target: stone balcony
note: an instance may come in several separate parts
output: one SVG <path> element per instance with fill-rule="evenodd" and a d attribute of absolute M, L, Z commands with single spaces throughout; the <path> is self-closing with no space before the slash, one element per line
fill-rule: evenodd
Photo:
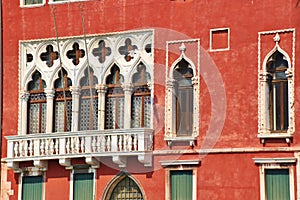
<path fill-rule="evenodd" d="M 137 156 L 138 160 L 146 166 L 152 166 L 153 134 L 153 129 L 136 128 L 138 129 L 122 129 L 94 131 L 67 132 L 59 133 L 36 134 L 12 136 L 6 136 L 8 144 L 6 161 L 9 168 L 18 169 L 20 162 L 33 161 L 33 166 L 41 168 L 47 168 L 47 161 L 55 159 L 59 161 L 60 165 L 68 167 L 71 166 L 71 158 L 84 158 L 86 163 L 94 167 L 98 167 L 101 157 L 111 157 L 113 162 L 119 165 L 119 167 L 126 167 L 126 161 L 128 156 Z"/>

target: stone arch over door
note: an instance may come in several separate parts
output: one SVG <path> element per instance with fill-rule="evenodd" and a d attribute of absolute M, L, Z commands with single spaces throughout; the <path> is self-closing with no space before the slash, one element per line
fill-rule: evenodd
<path fill-rule="evenodd" d="M 102 199 L 105 200 L 146 200 L 145 195 L 145 193 L 140 185 L 131 175 L 125 173 L 121 173 L 123 174 L 118 175 L 109 183 L 104 192 L 104 194 Z"/>

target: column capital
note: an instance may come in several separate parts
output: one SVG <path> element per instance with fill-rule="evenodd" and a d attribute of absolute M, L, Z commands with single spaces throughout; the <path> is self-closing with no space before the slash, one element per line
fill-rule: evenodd
<path fill-rule="evenodd" d="M 123 82 L 122 87 L 125 93 L 126 92 L 130 92 L 131 93 L 132 92 L 134 87 L 133 84 L 129 83 L 124 83 Z"/>
<path fill-rule="evenodd" d="M 80 87 L 76 86 L 72 86 L 71 85 L 70 90 L 73 96 L 74 95 L 80 95 L 80 91 L 81 91 Z"/>
<path fill-rule="evenodd" d="M 53 98 L 55 95 L 55 90 L 52 88 L 45 88 L 44 91 L 46 95 L 47 98 Z"/>
<path fill-rule="evenodd" d="M 106 84 L 98 84 L 97 86 L 96 84 L 96 89 L 98 93 L 100 93 L 105 94 L 107 90 L 107 88 Z"/>
<path fill-rule="evenodd" d="M 28 91 L 22 90 L 19 92 L 19 97 L 23 100 L 28 101 L 30 94 Z"/>

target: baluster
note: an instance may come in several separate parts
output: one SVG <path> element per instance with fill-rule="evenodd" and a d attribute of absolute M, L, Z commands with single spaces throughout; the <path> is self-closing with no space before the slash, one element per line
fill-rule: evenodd
<path fill-rule="evenodd" d="M 85 139 L 86 138 L 82 137 L 80 139 L 80 146 L 82 154 L 84 151 L 85 153 L 85 147 L 84 149 L 85 145 Z"/>
<path fill-rule="evenodd" d="M 29 150 L 29 156 L 33 156 L 33 145 L 34 141 L 33 140 L 29 140 L 29 148 L 28 146 Z"/>
<path fill-rule="evenodd" d="M 111 136 L 109 136 L 111 135 L 107 136 L 106 147 L 107 147 L 107 151 L 110 152 L 111 150 Z"/>
<path fill-rule="evenodd" d="M 26 158 L 28 155 L 28 141 L 26 140 L 24 140 L 24 151 L 23 149 L 24 153 L 23 153 Z"/>
<path fill-rule="evenodd" d="M 24 150 L 23 152 L 24 144 L 24 140 L 22 140 L 21 142 L 20 140 L 19 147 L 19 153 L 21 157 L 24 156 Z"/>
<path fill-rule="evenodd" d="M 59 153 L 59 139 L 57 138 L 53 140 L 55 140 L 54 150 L 54 154 L 58 155 Z"/>
<path fill-rule="evenodd" d="M 138 142 L 137 139 L 138 139 L 137 134 L 134 134 L 133 137 L 134 137 L 133 142 L 134 140 L 134 151 L 135 151 L 139 150 L 137 149 L 138 147 L 137 146 Z"/>
<path fill-rule="evenodd" d="M 41 155 L 44 155 L 45 154 L 45 150 L 44 147 L 45 149 L 44 144 L 45 144 L 44 139 L 41 139 L 40 145 L 40 149 Z"/>
<path fill-rule="evenodd" d="M 99 152 L 101 151 L 101 140 L 100 136 L 96 136 L 96 151 Z"/>
<path fill-rule="evenodd" d="M 14 142 L 14 157 L 18 157 L 19 155 L 19 142 Z"/>
<path fill-rule="evenodd" d="M 92 136 L 92 152 L 96 152 L 96 136 Z"/>
<path fill-rule="evenodd" d="M 131 135 L 127 135 L 127 142 L 128 140 L 127 150 L 130 151 L 132 150 L 132 142 L 133 144 L 132 140 L 132 136 Z"/>
<path fill-rule="evenodd" d="M 123 141 L 123 135 L 119 135 L 119 144 L 118 142 L 119 147 L 119 151 L 123 151 L 122 145 Z"/>
<path fill-rule="evenodd" d="M 54 139 L 50 139 L 50 155 L 53 155 L 54 153 Z"/>
<path fill-rule="evenodd" d="M 105 146 L 106 142 L 105 140 L 105 136 L 100 136 L 101 138 L 101 152 L 104 152 L 106 148 Z"/>
<path fill-rule="evenodd" d="M 66 142 L 67 140 L 66 145 L 66 153 L 69 154 L 70 154 L 70 138 L 66 138 Z"/>
<path fill-rule="evenodd" d="M 80 143 L 78 135 L 77 137 L 74 137 L 74 142 L 75 150 L 74 148 L 75 152 L 75 153 L 79 153 L 80 147 Z"/>
<path fill-rule="evenodd" d="M 49 155 L 49 139 L 45 139 L 45 155 Z"/>

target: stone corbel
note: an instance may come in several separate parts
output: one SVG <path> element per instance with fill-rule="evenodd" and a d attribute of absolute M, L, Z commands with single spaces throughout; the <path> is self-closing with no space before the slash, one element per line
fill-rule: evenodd
<path fill-rule="evenodd" d="M 71 166 L 71 159 L 64 158 L 60 158 L 62 159 L 59 159 L 59 164 L 62 166 L 67 167 Z"/>
<path fill-rule="evenodd" d="M 48 162 L 46 161 L 38 160 L 34 160 L 33 162 L 34 166 L 38 168 L 42 168 L 47 169 L 48 167 Z"/>
<path fill-rule="evenodd" d="M 112 156 L 112 161 L 116 164 L 121 168 L 125 168 L 127 163 L 127 157 L 125 156 Z"/>
<path fill-rule="evenodd" d="M 138 160 L 142 163 L 143 163 L 145 167 L 151 167 L 152 165 L 152 154 L 148 153 L 146 153 L 142 155 L 138 155 Z"/>
<path fill-rule="evenodd" d="M 18 170 L 19 168 L 19 162 L 9 161 L 7 163 L 7 167 L 14 170 Z"/>
<path fill-rule="evenodd" d="M 99 160 L 93 157 L 87 157 L 86 156 L 85 161 L 89 166 L 90 164 L 92 168 L 99 168 L 100 164 L 99 165 Z"/>

